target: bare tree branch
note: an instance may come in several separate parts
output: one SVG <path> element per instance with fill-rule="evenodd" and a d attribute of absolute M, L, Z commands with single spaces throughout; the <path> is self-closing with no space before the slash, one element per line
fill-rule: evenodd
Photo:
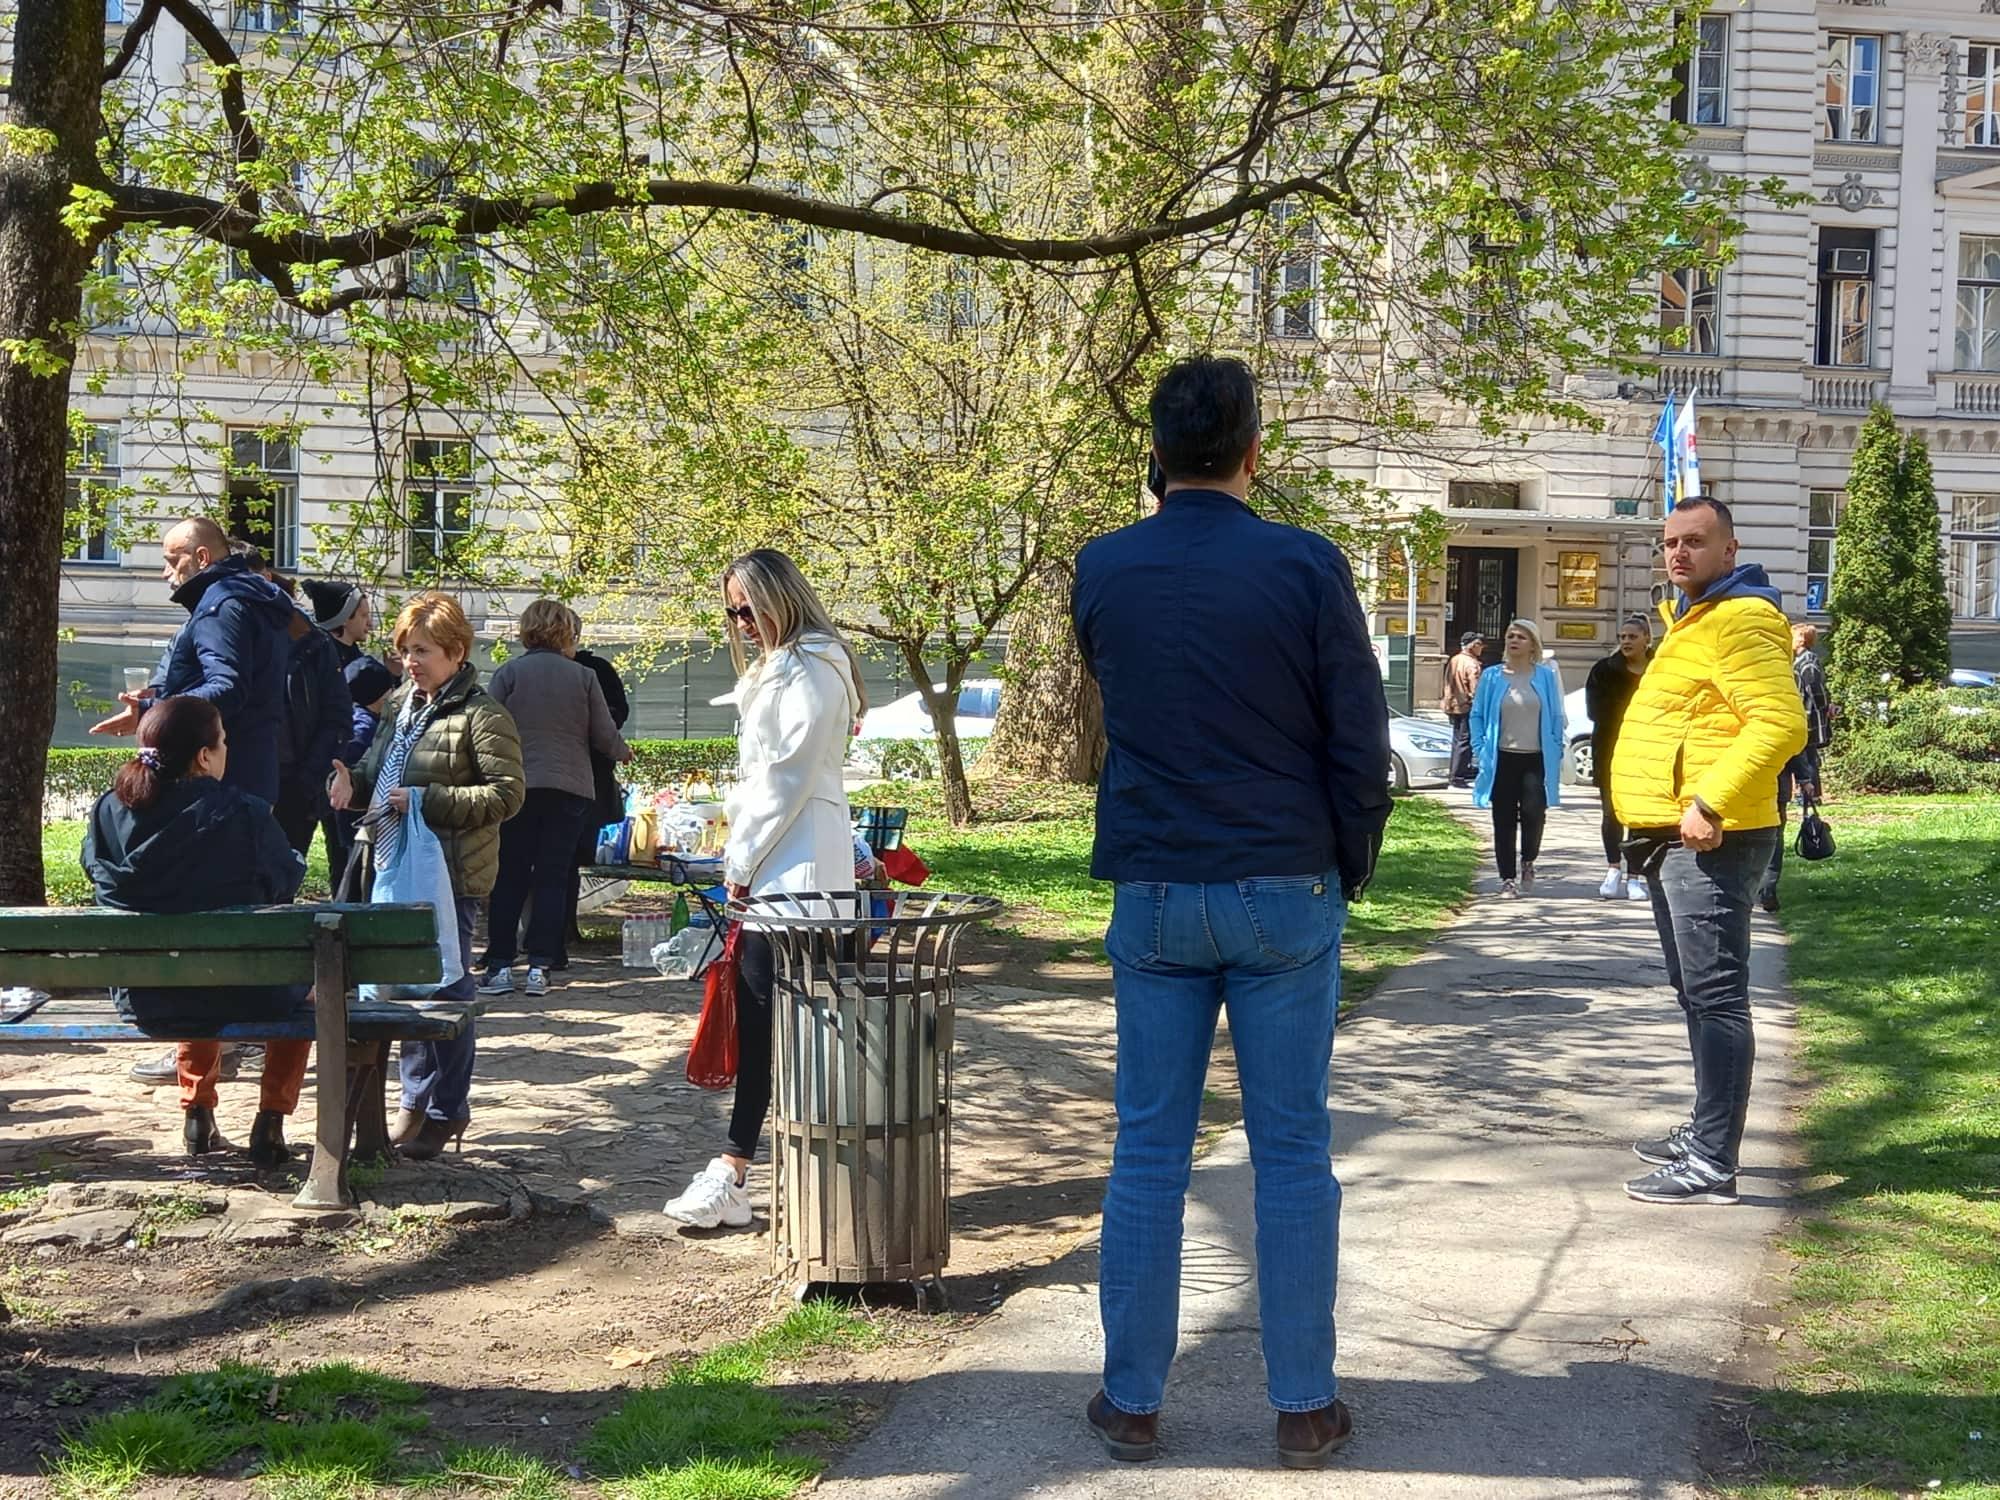
<path fill-rule="evenodd" d="M 128 24 L 117 53 L 103 73 L 102 82 L 107 85 L 119 79 L 136 56 L 147 35 L 151 32 L 161 13 L 161 0 L 146 0 L 143 8 L 138 16 Z"/>

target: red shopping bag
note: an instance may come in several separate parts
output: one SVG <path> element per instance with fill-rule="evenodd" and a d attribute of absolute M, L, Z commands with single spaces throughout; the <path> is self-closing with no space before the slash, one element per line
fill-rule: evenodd
<path fill-rule="evenodd" d="M 686 1066 L 686 1078 L 697 1087 L 712 1090 L 728 1089 L 736 1080 L 739 1063 L 739 1044 L 736 1000 L 739 975 L 738 947 L 742 924 L 731 924 L 720 958 L 707 970 L 704 999 Z"/>
<path fill-rule="evenodd" d="M 920 886 L 929 878 L 930 872 L 926 864 L 909 848 L 901 846 L 883 852 L 880 857 L 883 868 L 889 878 L 905 885 Z"/>

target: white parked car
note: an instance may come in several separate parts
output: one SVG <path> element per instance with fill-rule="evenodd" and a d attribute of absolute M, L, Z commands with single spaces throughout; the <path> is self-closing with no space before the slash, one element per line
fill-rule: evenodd
<path fill-rule="evenodd" d="M 936 732 L 920 692 L 913 691 L 887 703 L 867 710 L 857 741 L 933 738 Z M 1002 684 L 998 679 L 974 679 L 962 683 L 955 722 L 959 740 L 990 738 L 997 716 Z M 935 691 L 942 693 L 946 689 L 939 683 Z"/>
<path fill-rule="evenodd" d="M 1565 696 L 1564 707 L 1567 720 L 1567 748 L 1564 768 L 1567 779 L 1578 784 L 1589 785 L 1592 781 L 1594 761 L 1592 741 L 1593 723 L 1587 711 L 1584 689 L 1580 687 Z"/>

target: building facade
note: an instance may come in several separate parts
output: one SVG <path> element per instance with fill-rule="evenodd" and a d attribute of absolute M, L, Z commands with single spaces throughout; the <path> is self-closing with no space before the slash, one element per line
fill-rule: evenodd
<path fill-rule="evenodd" d="M 1838 520 L 1855 438 L 1869 407 L 1880 400 L 1930 443 L 1955 625 L 2000 636 L 2000 0 L 1934 0 L 1927 4 L 1746 0 L 1701 18 L 1699 51 L 1676 111 L 1694 130 L 1687 172 L 1780 180 L 1810 201 L 1788 208 L 1752 193 L 1735 260 L 1719 273 L 1663 276 L 1658 304 L 1663 350 L 1651 380 L 1577 379 L 1570 391 L 1594 404 L 1604 430 L 1536 428 L 1497 448 L 1472 439 L 1449 461 L 1382 453 L 1341 465 L 1411 503 L 1441 508 L 1453 531 L 1443 567 L 1421 581 L 1415 618 L 1419 703 L 1435 691 L 1438 667 L 1468 629 L 1495 636 L 1511 616 L 1537 618 L 1573 685 L 1591 659 L 1612 649 L 1620 616 L 1657 597 L 1661 457 L 1651 438 L 1667 395 L 1696 401 L 1703 486 L 1735 509 L 1744 558 L 1765 564 L 1795 618 L 1824 618 Z M 1389 636 L 1408 630 L 1407 587 L 1392 557 L 1377 584 L 1376 631 Z"/>

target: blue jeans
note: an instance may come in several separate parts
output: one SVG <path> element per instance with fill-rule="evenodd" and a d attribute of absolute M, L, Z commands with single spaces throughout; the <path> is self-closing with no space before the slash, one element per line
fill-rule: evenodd
<path fill-rule="evenodd" d="M 1649 890 L 1670 983 L 1684 1012 L 1694 1072 L 1696 1100 L 1691 1118 L 1695 1152 L 1722 1172 L 1734 1176 L 1745 1129 L 1754 1068 L 1755 1042 L 1750 1001 L 1751 899 L 1771 860 L 1777 829 L 1730 830 L 1716 849 L 1699 853 L 1677 846 L 1668 852 Z"/>
<path fill-rule="evenodd" d="M 400 1044 L 402 1108 L 422 1111 L 437 1120 L 456 1121 L 469 1118 L 469 1093 L 476 1052 L 476 1021 L 470 1020 L 464 1033 L 456 1039 L 436 1041 L 405 1041 Z M 460 952 L 467 969 L 457 981 L 438 990 L 437 1000 L 468 1003 L 476 998 L 476 983 L 469 969 L 473 934 L 481 904 L 478 898 L 459 897 L 455 900 Z"/>
<path fill-rule="evenodd" d="M 1208 884 L 1119 883 L 1106 944 L 1114 969 L 1118 1030 L 1116 1147 L 1103 1210 L 1100 1300 L 1106 1343 L 1104 1388 L 1111 1405 L 1137 1415 L 1159 1411 L 1177 1343 L 1184 1203 L 1218 1012 L 1227 1007 L 1254 1172 L 1260 1322 L 1270 1400 L 1281 1411 L 1315 1411 L 1334 1400 L 1334 1311 L 1340 1190 L 1331 1168 L 1327 1088 L 1338 993 L 1340 936 L 1347 916 L 1337 875 Z"/>

